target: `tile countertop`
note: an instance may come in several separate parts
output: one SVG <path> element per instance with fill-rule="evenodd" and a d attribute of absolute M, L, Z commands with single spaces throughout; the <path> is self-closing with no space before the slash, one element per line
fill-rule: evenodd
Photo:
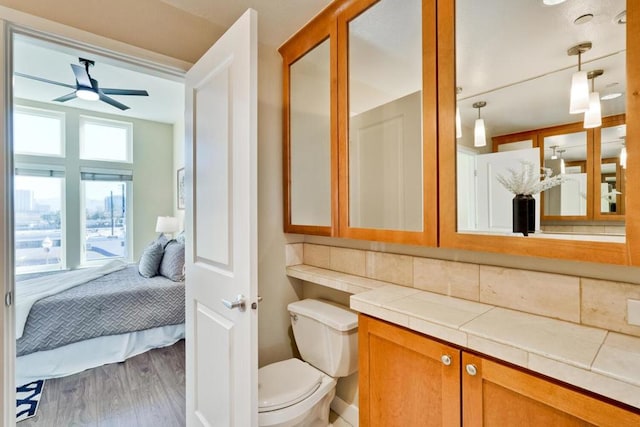
<path fill-rule="evenodd" d="M 318 284 L 352 293 L 350 301 L 351 308 L 357 311 L 528 369 L 636 407 L 640 409 L 640 338 L 544 317 L 401 286 L 306 265 L 295 265 L 287 268 L 287 275 Z"/>

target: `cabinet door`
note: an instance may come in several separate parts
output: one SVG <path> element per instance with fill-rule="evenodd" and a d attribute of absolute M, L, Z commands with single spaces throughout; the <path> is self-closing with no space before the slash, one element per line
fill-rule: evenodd
<path fill-rule="evenodd" d="M 486 427 L 497 426 L 623 426 L 640 425 L 640 416 L 568 388 L 510 367 L 470 354 L 462 352 L 462 377 L 463 423 L 465 427 L 482 426 Z"/>
<path fill-rule="evenodd" d="M 419 334 L 360 314 L 359 319 L 359 337 L 360 425 L 373 427 L 442 426 L 460 426 L 460 381 L 459 377 L 460 361 L 460 351 L 452 347 L 430 340 Z"/>

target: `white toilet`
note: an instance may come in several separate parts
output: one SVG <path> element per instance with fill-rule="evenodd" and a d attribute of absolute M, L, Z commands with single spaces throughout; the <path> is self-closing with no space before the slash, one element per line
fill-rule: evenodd
<path fill-rule="evenodd" d="M 343 306 L 322 300 L 307 299 L 288 304 L 295 340 L 303 361 L 294 358 L 268 365 L 259 369 L 259 427 L 328 427 L 330 404 L 335 395 L 336 378 L 350 375 L 357 371 L 358 362 L 357 351 L 357 315 Z"/>

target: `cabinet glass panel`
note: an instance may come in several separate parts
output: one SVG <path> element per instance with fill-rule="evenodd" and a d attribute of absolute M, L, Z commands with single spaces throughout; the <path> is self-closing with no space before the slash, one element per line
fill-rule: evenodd
<path fill-rule="evenodd" d="M 290 66 L 290 109 L 291 223 L 299 225 L 331 226 L 331 166 L 330 69 L 330 43 L 328 38 Z"/>
<path fill-rule="evenodd" d="M 585 131 L 545 137 L 543 142 L 544 158 L 544 167 L 552 177 L 564 174 L 567 180 L 562 184 L 549 189 L 544 192 L 544 216 L 586 216 L 588 199 L 587 165 L 587 135 Z"/>
<path fill-rule="evenodd" d="M 392 230 L 423 231 L 422 98 L 421 0 L 381 0 L 348 23 L 349 150 L 349 227 Z"/>
<path fill-rule="evenodd" d="M 626 155 L 626 148 L 625 144 L 626 136 L 626 125 L 620 125 L 601 129 L 601 138 L 600 179 L 596 182 L 600 189 L 600 213 L 613 216 L 618 215 L 624 215 L 625 211 L 624 201 L 625 187 Z"/>

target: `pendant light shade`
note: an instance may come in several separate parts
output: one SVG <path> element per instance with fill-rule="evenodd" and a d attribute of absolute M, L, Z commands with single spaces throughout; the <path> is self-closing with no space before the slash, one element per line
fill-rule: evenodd
<path fill-rule="evenodd" d="M 456 132 L 456 138 L 458 139 L 462 137 L 462 132 L 461 117 L 459 107 L 456 100 L 456 114 L 455 118 Z M 462 92 L 462 88 L 460 87 L 456 87 L 456 95 L 458 95 Z"/>
<path fill-rule="evenodd" d="M 569 48 L 567 52 L 569 56 L 578 55 L 578 71 L 573 74 L 572 77 L 570 95 L 570 114 L 576 114 L 586 112 L 589 108 L 589 89 L 587 72 L 581 70 L 581 54 L 591 49 L 592 45 L 591 42 L 586 42 Z"/>
<path fill-rule="evenodd" d="M 485 124 L 483 119 L 480 118 L 475 120 L 474 133 L 474 147 L 481 147 L 486 146 L 486 137 Z"/>
<path fill-rule="evenodd" d="M 486 106 L 486 102 L 482 101 L 473 104 L 473 108 L 478 108 L 478 117 L 475 122 L 474 131 L 474 147 L 482 147 L 486 146 L 486 135 L 485 124 L 484 120 L 480 116 L 480 109 Z"/>
<path fill-rule="evenodd" d="M 584 128 L 593 128 L 601 126 L 602 122 L 601 111 L 601 106 L 599 93 L 595 91 L 595 78 L 600 76 L 605 72 L 602 70 L 593 70 L 588 73 L 588 77 L 591 81 L 592 86 L 592 90 L 589 96 L 589 109 L 585 112 L 584 117 Z"/>
<path fill-rule="evenodd" d="M 587 74 L 584 70 L 573 73 L 572 78 L 570 100 L 570 114 L 576 114 L 586 112 L 589 107 L 589 90 Z"/>
<path fill-rule="evenodd" d="M 599 94 L 598 92 L 591 92 L 590 95 L 589 105 L 589 109 L 585 112 L 584 117 L 584 128 L 591 128 L 600 127 L 602 123 L 601 114 L 601 108 Z"/>
<path fill-rule="evenodd" d="M 623 138 L 623 144 L 619 157 L 620 166 L 624 169 L 626 169 L 627 163 L 627 152 L 625 144 Z"/>

